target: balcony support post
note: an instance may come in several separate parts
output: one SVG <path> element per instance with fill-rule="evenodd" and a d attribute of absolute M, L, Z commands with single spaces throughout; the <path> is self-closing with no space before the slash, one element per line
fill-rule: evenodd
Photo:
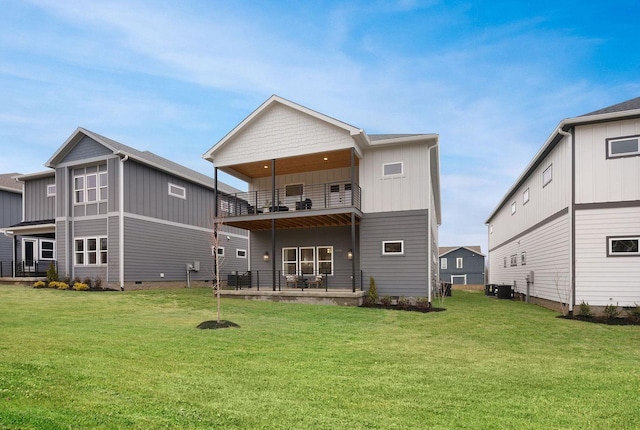
<path fill-rule="evenodd" d="M 273 291 L 276 291 L 276 222 L 275 218 L 272 218 L 271 223 L 272 235 L 271 239 L 272 251 L 272 287 Z M 272 159 L 271 167 L 272 185 L 272 194 L 271 207 L 270 211 L 275 213 L 276 197 L 276 160 Z"/>

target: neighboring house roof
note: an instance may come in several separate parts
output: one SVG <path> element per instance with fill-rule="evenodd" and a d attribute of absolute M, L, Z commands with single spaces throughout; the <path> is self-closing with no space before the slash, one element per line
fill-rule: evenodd
<path fill-rule="evenodd" d="M 86 129 L 79 127 L 73 133 L 47 162 L 46 166 L 52 168 L 63 159 L 68 152 L 82 139 L 82 136 L 87 136 L 103 145 L 112 151 L 116 155 L 127 156 L 141 163 L 148 165 L 157 169 L 199 184 L 209 188 L 214 188 L 215 184 L 213 178 L 190 169 L 160 156 L 149 151 L 141 151 Z M 220 191 L 231 194 L 241 192 L 240 190 L 218 181 L 218 187 Z"/>
<path fill-rule="evenodd" d="M 640 96 L 593 112 L 576 117 L 562 120 L 545 142 L 542 147 L 505 195 L 484 223 L 489 224 L 493 218 L 499 211 L 511 198 L 518 189 L 543 160 L 572 128 L 576 126 L 626 119 L 640 118 Z"/>
<path fill-rule="evenodd" d="M 11 173 L 7 174 L 0 174 L 0 190 L 16 193 L 23 193 L 23 187 L 22 183 L 18 182 L 15 178 L 21 175 L 18 173 Z"/>
<path fill-rule="evenodd" d="M 439 247 L 439 257 L 441 257 L 453 251 L 460 249 L 466 249 L 470 251 L 471 252 L 475 253 L 484 257 L 485 256 L 481 251 L 481 247 L 479 246 L 456 246 L 454 247 Z"/>

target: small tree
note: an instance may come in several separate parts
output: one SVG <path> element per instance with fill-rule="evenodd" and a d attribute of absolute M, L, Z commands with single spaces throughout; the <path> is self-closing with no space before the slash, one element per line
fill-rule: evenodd
<path fill-rule="evenodd" d="M 375 305 L 378 301 L 379 296 L 377 290 L 375 281 L 373 277 L 370 277 L 369 288 L 366 298 L 367 305 L 371 306 Z"/>
<path fill-rule="evenodd" d="M 58 273 L 57 271 L 54 263 L 51 263 L 48 268 L 46 273 L 47 277 L 47 281 L 48 283 L 58 281 Z"/>
<path fill-rule="evenodd" d="M 214 219 L 214 231 L 212 235 L 212 244 L 214 252 L 214 271 L 215 281 L 212 286 L 214 297 L 216 297 L 217 305 L 217 323 L 220 324 L 221 318 L 221 305 L 220 290 L 221 286 L 220 281 L 220 268 L 224 259 L 219 252 L 219 248 L 221 244 L 221 238 L 219 233 L 224 223 L 223 216 L 219 216 Z"/>

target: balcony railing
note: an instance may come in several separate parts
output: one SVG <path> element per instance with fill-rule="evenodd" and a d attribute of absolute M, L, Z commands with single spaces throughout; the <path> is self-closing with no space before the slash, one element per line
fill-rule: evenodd
<path fill-rule="evenodd" d="M 236 193 L 219 197 L 219 213 L 230 217 L 252 215 L 273 212 L 300 211 L 308 211 L 339 208 L 353 207 L 357 209 L 361 209 L 361 188 L 355 183 L 352 190 L 351 183 L 325 183 L 327 184 L 304 185 L 302 192 L 292 196 L 292 190 L 280 189 L 275 189 L 275 205 L 273 201 L 272 190 L 262 190 Z"/>
<path fill-rule="evenodd" d="M 53 264 L 57 271 L 57 261 L 49 260 L 43 260 L 39 261 L 35 260 L 29 260 L 27 261 L 19 261 L 15 263 L 15 277 L 41 277 L 46 276 L 48 268 Z M 0 277 L 14 277 L 14 263 L 10 261 L 0 261 Z"/>
<path fill-rule="evenodd" d="M 275 290 L 280 291 L 284 289 L 294 289 L 315 291 L 322 290 L 326 291 L 335 290 L 351 290 L 353 286 L 351 281 L 352 271 L 336 271 L 332 274 L 325 274 L 320 278 L 315 274 L 303 274 L 305 273 L 292 274 L 286 273 L 280 270 L 276 270 L 276 281 Z M 222 288 L 237 289 L 235 290 L 253 288 L 259 291 L 269 291 L 273 290 L 273 271 L 269 270 L 257 270 L 245 272 L 231 272 L 221 273 Z M 356 290 L 364 290 L 362 271 L 357 270 L 355 274 L 355 286 Z"/>

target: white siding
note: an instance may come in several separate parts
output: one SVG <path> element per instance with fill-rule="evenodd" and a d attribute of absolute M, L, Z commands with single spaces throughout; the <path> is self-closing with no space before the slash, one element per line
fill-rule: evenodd
<path fill-rule="evenodd" d="M 622 306 L 633 306 L 640 303 L 640 257 L 607 257 L 607 236 L 640 236 L 640 207 L 631 207 L 629 208 L 582 210 L 576 211 L 576 305 L 583 301 L 595 306 L 604 306 L 611 304 Z"/>
<path fill-rule="evenodd" d="M 600 124 L 576 127 L 576 204 L 585 203 L 619 201 L 640 200 L 640 156 L 610 159 L 606 159 L 606 139 L 640 134 L 640 120 L 636 119 Z"/>
<path fill-rule="evenodd" d="M 425 209 L 429 208 L 429 192 L 424 188 L 430 184 L 428 157 L 428 147 L 423 144 L 391 146 L 367 150 L 360 166 L 360 184 L 362 188 L 362 208 L 365 213 L 379 212 L 404 211 L 408 210 Z M 383 164 L 397 162 L 403 162 L 403 176 L 389 178 L 383 178 L 382 174 Z"/>
<path fill-rule="evenodd" d="M 529 295 L 555 301 L 560 301 L 566 303 L 570 301 L 569 217 L 568 213 L 532 231 L 525 235 L 494 250 L 490 251 L 490 284 L 514 284 L 515 280 L 517 292 L 526 293 L 526 276 L 530 271 L 534 271 L 534 282 L 530 289 Z M 511 267 L 511 255 L 517 255 L 517 266 Z M 526 252 L 526 265 L 521 265 L 521 253 Z M 507 264 L 505 269 L 504 264 L 505 256 Z"/>
<path fill-rule="evenodd" d="M 489 250 L 502 244 L 524 231 L 556 213 L 568 207 L 571 201 L 571 147 L 569 138 L 565 137 L 544 159 L 524 182 L 506 202 L 492 219 L 490 224 L 493 228 L 489 235 Z M 552 164 L 552 181 L 543 187 L 543 172 Z M 529 188 L 529 201 L 523 205 L 523 192 Z M 516 205 L 516 212 L 512 215 L 511 206 L 514 201 Z"/>
<path fill-rule="evenodd" d="M 240 163 L 244 163 L 269 159 L 286 157 L 318 152 L 325 152 L 354 147 L 354 142 L 348 131 L 301 112 L 277 103 L 264 112 L 248 126 L 216 152 L 215 157 L 215 163 L 218 167 Z"/>

